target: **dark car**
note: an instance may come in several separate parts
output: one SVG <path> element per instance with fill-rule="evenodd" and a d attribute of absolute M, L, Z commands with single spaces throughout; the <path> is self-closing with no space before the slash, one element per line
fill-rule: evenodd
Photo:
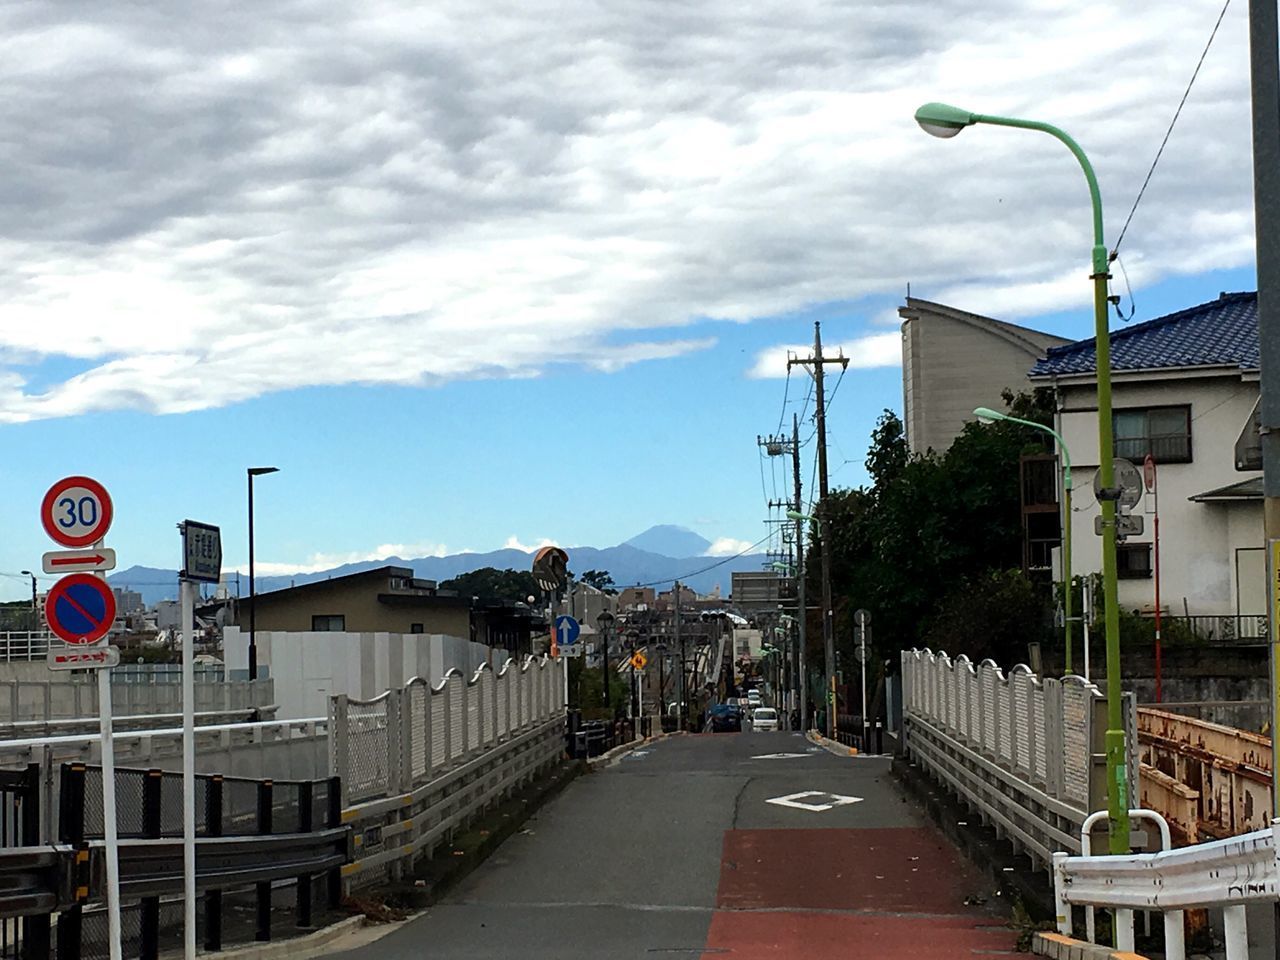
<path fill-rule="evenodd" d="M 737 705 L 717 704 L 711 708 L 709 717 L 712 732 L 742 732 L 742 711 Z"/>

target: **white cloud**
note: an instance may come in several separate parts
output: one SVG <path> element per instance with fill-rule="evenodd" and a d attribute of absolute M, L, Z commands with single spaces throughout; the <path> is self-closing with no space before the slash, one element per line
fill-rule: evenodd
<path fill-rule="evenodd" d="M 255 576 L 277 576 L 321 572 L 346 564 L 382 560 L 394 557 L 406 560 L 429 556 L 440 557 L 448 555 L 450 551 L 444 544 L 421 543 L 411 544 L 381 544 L 371 550 L 342 553 L 314 553 L 303 562 L 266 561 L 255 559 Z M 245 563 L 230 569 L 247 574 L 249 566 Z"/>
<path fill-rule="evenodd" d="M 0 14 L 0 423 L 123 408 L 172 413 L 236 403 L 274 391 L 330 384 L 432 385 L 460 379 L 534 377 L 556 362 L 605 371 L 709 348 L 714 341 L 689 327 L 703 317 L 742 321 L 912 289 L 935 300 L 954 293 L 979 313 L 1019 316 L 1086 302 L 1090 222 L 1084 181 L 1062 145 L 1039 133 L 983 127 L 946 143 L 923 136 L 910 117 L 918 104 L 934 99 L 1060 123 L 1084 145 L 1099 173 L 1113 241 L 1216 13 L 1197 3 L 1062 4 L 1056 0 L 861 0 L 852 17 L 846 5 L 665 4 L 566 6 L 556 0 L 503 4 L 261 0 L 248 20 L 216 4 L 183 8 L 103 0 L 90 4 L 8 4 Z M 1239 266 L 1253 257 L 1245 5 L 1233 5 L 1131 228 L 1124 250 L 1149 280 L 1177 272 Z M 891 365 L 898 350 L 878 334 L 845 345 L 868 365 Z M 778 347 L 759 374 L 776 376 Z"/>
<path fill-rule="evenodd" d="M 849 367 L 856 369 L 897 366 L 901 364 L 901 333 L 895 332 L 871 334 L 842 344 L 823 344 L 823 355 L 834 357 L 842 354 L 849 358 Z M 812 345 L 781 345 L 764 349 L 758 353 L 754 365 L 746 372 L 749 377 L 759 379 L 787 377 L 787 358 L 812 356 Z"/>
<path fill-rule="evenodd" d="M 557 542 L 551 539 L 543 538 L 537 541 L 532 545 L 527 545 L 521 542 L 516 535 L 511 535 L 503 545 L 503 549 L 513 549 L 528 553 L 532 553 L 541 548 L 547 546 L 560 546 Z"/>
<path fill-rule="evenodd" d="M 730 537 L 718 537 L 703 555 L 715 557 L 733 556 L 749 550 L 754 544 L 750 541 L 741 540 Z"/>

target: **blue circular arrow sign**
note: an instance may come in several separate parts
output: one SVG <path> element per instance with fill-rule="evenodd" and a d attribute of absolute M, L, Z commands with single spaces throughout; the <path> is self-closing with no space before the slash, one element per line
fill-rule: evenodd
<path fill-rule="evenodd" d="M 563 615 L 556 618 L 556 638 L 559 645 L 570 646 L 577 642 L 580 632 L 580 623 L 571 616 Z"/>

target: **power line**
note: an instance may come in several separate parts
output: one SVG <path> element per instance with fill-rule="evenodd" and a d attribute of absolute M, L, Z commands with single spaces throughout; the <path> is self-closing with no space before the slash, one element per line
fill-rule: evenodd
<path fill-rule="evenodd" d="M 1112 256 L 1114 258 L 1118 250 L 1166 146 L 1176 123 L 1187 100 L 1230 4 L 1231 0 L 1225 0 L 1208 40 L 1202 52 L 1167 130 L 1154 158 L 1113 249 Z"/>

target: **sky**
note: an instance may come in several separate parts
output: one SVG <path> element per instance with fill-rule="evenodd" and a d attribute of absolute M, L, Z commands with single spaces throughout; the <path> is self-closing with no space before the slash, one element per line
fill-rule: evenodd
<path fill-rule="evenodd" d="M 868 433 L 881 411 L 902 406 L 897 307 L 911 294 L 1072 337 L 1090 335 L 1089 202 L 1078 167 L 1056 140 L 1030 132 L 979 126 L 945 142 L 922 134 L 911 115 L 926 100 L 1051 121 L 1072 132 L 1097 167 L 1113 246 L 1222 6 L 1215 2 L 854 2 L 410 3 L 253 0 L 173 8 L 113 0 L 0 4 L 0 600 L 22 597 L 47 541 L 37 518 L 42 493 L 63 474 L 88 474 L 108 485 L 117 513 L 108 541 L 126 566 L 178 566 L 177 522 L 188 517 L 222 526 L 226 568 L 246 568 L 246 467 L 279 466 L 256 484 L 256 555 L 262 573 L 306 572 L 349 561 L 543 544 L 611 546 L 659 522 L 691 527 L 729 555 L 765 537 L 766 499 L 787 495 L 784 463 L 762 460 L 755 440 L 802 415 L 802 438 L 812 433 L 809 381 L 785 359 L 812 342 L 814 320 L 852 362 L 829 403 L 832 483 L 861 484 Z M 1139 321 L 1254 285 L 1246 4 L 1232 4 L 1122 244 L 1116 288 Z"/>

